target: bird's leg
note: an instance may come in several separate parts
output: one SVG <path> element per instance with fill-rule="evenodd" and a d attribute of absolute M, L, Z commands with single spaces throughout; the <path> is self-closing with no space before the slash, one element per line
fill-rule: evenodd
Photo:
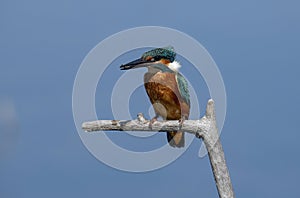
<path fill-rule="evenodd" d="M 159 116 L 157 115 L 156 115 L 150 120 L 149 127 L 151 130 L 152 128 L 152 126 L 154 122 L 156 122 Z"/>
<path fill-rule="evenodd" d="M 182 115 L 180 119 L 179 120 L 179 129 L 181 129 L 183 125 L 183 124 L 187 117 L 183 115 Z"/>

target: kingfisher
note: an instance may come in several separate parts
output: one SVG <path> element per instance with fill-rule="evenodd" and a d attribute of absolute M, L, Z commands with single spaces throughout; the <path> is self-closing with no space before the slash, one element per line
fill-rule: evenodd
<path fill-rule="evenodd" d="M 146 52 L 138 59 L 120 66 L 121 71 L 143 67 L 148 67 L 148 72 L 144 76 L 144 85 L 148 96 L 151 102 L 155 112 L 155 116 L 150 121 L 150 127 L 160 117 L 164 120 L 179 120 L 179 129 L 183 126 L 184 120 L 188 119 L 190 111 L 190 97 L 188 88 L 188 84 L 185 78 L 179 73 L 180 63 L 175 60 L 176 56 L 175 49 L 171 46 L 161 48 L 156 48 Z M 179 148 L 184 147 L 185 143 L 184 132 L 180 131 L 167 132 L 167 139 L 170 146 Z"/>

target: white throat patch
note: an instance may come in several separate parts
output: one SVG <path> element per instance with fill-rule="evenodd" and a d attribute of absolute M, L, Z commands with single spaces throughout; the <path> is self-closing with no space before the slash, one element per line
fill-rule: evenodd
<path fill-rule="evenodd" d="M 175 72 L 178 72 L 181 66 L 179 62 L 175 61 L 173 61 L 173 62 L 168 64 L 168 67 Z"/>

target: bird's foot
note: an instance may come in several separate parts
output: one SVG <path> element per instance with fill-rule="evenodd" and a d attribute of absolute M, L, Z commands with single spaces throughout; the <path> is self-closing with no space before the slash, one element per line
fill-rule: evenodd
<path fill-rule="evenodd" d="M 156 116 L 154 117 L 150 120 L 149 127 L 152 131 L 152 125 L 155 124 L 153 123 L 157 121 L 158 117 L 159 116 Z"/>
<path fill-rule="evenodd" d="M 179 119 L 179 129 L 181 129 L 185 120 L 187 119 L 185 118 L 187 117 L 183 116 Z"/>

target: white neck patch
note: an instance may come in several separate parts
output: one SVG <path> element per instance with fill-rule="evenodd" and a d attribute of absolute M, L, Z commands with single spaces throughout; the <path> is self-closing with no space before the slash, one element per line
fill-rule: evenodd
<path fill-rule="evenodd" d="M 174 61 L 170 63 L 169 62 L 168 67 L 175 72 L 178 72 L 181 66 L 179 62 L 175 61 Z"/>

